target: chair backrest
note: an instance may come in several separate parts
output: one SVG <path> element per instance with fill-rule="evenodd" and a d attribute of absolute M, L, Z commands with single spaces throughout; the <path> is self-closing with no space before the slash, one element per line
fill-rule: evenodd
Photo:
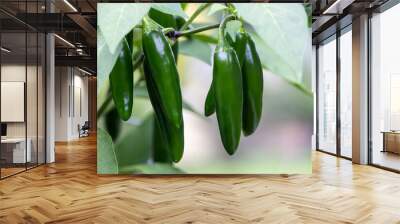
<path fill-rule="evenodd" d="M 83 124 L 82 128 L 90 128 L 90 124 L 89 121 L 85 121 L 84 126 Z"/>

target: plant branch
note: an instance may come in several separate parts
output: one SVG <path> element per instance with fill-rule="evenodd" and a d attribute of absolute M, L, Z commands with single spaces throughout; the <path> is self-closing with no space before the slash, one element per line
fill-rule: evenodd
<path fill-rule="evenodd" d="M 195 40 L 196 39 L 206 42 L 210 44 L 216 44 L 218 43 L 218 39 L 214 37 L 206 35 L 201 34 L 197 34 L 192 36 Z"/>
<path fill-rule="evenodd" d="M 190 30 L 180 31 L 176 31 L 174 35 L 176 39 L 177 38 L 183 36 L 184 36 L 201 32 L 209 30 L 218 28 L 220 24 L 211 24 L 213 25 L 208 25 L 197 28 L 192 29 Z"/>
<path fill-rule="evenodd" d="M 205 3 L 201 5 L 191 16 L 184 24 L 181 28 L 180 31 L 182 31 L 188 28 L 188 27 L 200 13 L 210 6 L 213 3 Z"/>

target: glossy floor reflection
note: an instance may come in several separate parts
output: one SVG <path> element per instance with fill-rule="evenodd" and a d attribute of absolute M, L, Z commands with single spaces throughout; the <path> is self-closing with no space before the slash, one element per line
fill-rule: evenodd
<path fill-rule="evenodd" d="M 377 151 L 374 152 L 373 157 L 373 163 L 381 166 L 386 167 L 400 171 L 400 154 L 393 153 L 389 152 L 382 152 L 377 150 Z"/>

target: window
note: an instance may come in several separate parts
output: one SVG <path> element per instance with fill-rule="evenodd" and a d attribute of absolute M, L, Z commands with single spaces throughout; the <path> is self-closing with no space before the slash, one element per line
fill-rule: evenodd
<path fill-rule="evenodd" d="M 0 178 L 4 178 L 37 166 L 41 164 L 45 163 L 45 62 L 46 55 L 45 48 L 45 35 L 37 30 L 6 14 L 0 12 L 0 17 L 5 18 L 11 22 L 0 24 L 0 45 L 1 49 L 0 66 L 0 88 L 1 92 L 0 103 L 0 118 L 2 137 L 0 147 Z M 14 9 L 21 13 L 39 13 L 44 2 L 42 1 L 36 1 L 32 2 L 18 2 L 18 7 Z M 15 6 L 15 2 L 1 2 L 0 6 Z"/>
<path fill-rule="evenodd" d="M 340 123 L 340 144 L 341 142 L 340 150 L 340 154 L 345 157 L 352 158 L 352 37 L 351 26 L 344 30 L 342 35 L 340 37 Z"/>
<path fill-rule="evenodd" d="M 400 34 L 397 29 L 400 18 L 400 5 L 397 5 L 381 13 L 374 15 L 371 20 L 371 27 L 372 53 L 371 58 L 372 62 L 371 81 L 371 111 L 370 111 L 372 148 L 370 156 L 373 164 L 393 169 L 400 170 L 400 76 L 400 65 L 399 61 L 400 43 Z"/>
<path fill-rule="evenodd" d="M 336 153 L 336 39 L 332 38 L 333 40 L 329 41 L 324 44 L 319 46 L 318 51 L 318 113 L 318 149 L 332 153 Z"/>

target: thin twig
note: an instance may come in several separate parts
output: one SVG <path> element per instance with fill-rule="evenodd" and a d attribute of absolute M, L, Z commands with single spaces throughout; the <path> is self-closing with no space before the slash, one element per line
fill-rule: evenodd
<path fill-rule="evenodd" d="M 218 28 L 220 24 L 211 24 L 213 25 L 208 25 L 201 27 L 189 30 L 181 31 L 176 31 L 174 37 L 177 38 L 183 36 L 197 33 L 213 29 Z"/>
<path fill-rule="evenodd" d="M 188 28 L 188 27 L 194 20 L 199 14 L 212 4 L 213 3 L 205 3 L 201 5 L 191 16 L 184 24 L 181 28 L 180 31 L 182 31 Z"/>

